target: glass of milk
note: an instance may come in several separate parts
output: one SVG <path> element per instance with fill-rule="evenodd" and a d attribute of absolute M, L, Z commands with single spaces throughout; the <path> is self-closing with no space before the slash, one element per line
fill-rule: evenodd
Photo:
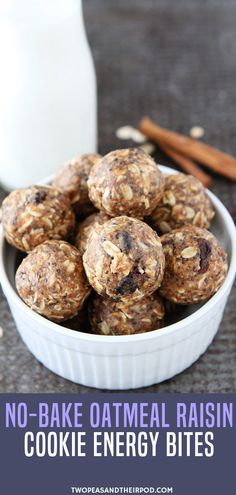
<path fill-rule="evenodd" d="M 97 144 L 96 77 L 90 49 L 87 40 L 84 26 L 81 0 L 1 0 L 0 5 L 0 171 L 0 184 L 8 190 L 29 185 L 52 173 L 65 161 L 80 153 L 96 152 Z"/>

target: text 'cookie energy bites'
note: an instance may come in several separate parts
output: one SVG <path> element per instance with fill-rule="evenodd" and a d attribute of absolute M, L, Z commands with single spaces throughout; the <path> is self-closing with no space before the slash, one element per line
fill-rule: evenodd
<path fill-rule="evenodd" d="M 192 304 L 209 299 L 221 286 L 226 276 L 227 270 L 227 255 L 214 235 L 206 230 L 191 226 L 175 230 L 162 236 L 161 239 L 166 261 L 166 269 L 160 290 L 160 294 L 167 299 L 179 304 Z"/>
<path fill-rule="evenodd" d="M 75 213 L 79 216 L 85 216 L 93 213 L 95 209 L 88 196 L 88 190 L 87 183 L 89 174 L 92 168 L 102 157 L 98 154 L 85 154 L 83 155 L 79 155 L 66 163 L 59 169 L 53 181 L 53 185 L 59 188 L 64 192 L 68 194 Z"/>
<path fill-rule="evenodd" d="M 162 198 L 164 186 L 164 179 L 161 172 L 152 158 L 140 148 L 113 151 L 106 155 L 95 165 L 91 171 L 88 182 L 89 194 L 91 200 L 97 208 L 105 212 L 109 215 L 113 217 L 121 215 L 128 215 L 133 217 L 142 218 L 152 212 Z"/>
<path fill-rule="evenodd" d="M 151 295 L 142 298 L 136 301 L 113 301 L 97 296 L 90 302 L 89 309 L 89 316 L 91 327 L 94 333 L 105 335 L 128 335 L 151 331 L 161 328 L 163 321 L 165 311 L 163 302 L 159 295 L 156 292 Z"/>
<path fill-rule="evenodd" d="M 165 184 L 164 193 L 162 199 L 156 208 L 152 213 L 149 219 L 150 225 L 160 233 L 166 233 L 181 226 L 191 224 L 203 228 L 208 228 L 214 215 L 213 207 L 204 187 L 199 180 L 192 176 L 181 173 L 165 176 Z"/>
<path fill-rule="evenodd" d="M 94 232 L 88 241 L 86 250 L 83 257 L 85 270 L 89 281 L 93 288 L 101 295 L 117 300 L 122 299 L 133 300 L 150 294 L 156 290 L 160 285 L 163 277 L 165 262 L 164 256 L 160 239 L 154 231 L 146 224 L 140 220 L 124 216 L 108 220 L 98 232 Z"/>
<path fill-rule="evenodd" d="M 84 301 L 89 294 L 91 290 L 85 276 L 81 255 L 77 249 L 64 241 L 48 241 L 36 247 L 21 263 L 16 273 L 16 285 L 18 293 L 23 300 L 31 309 L 53 321 L 58 322 L 74 317 L 82 307 Z"/>
<path fill-rule="evenodd" d="M 8 242 L 15 247 L 28 253 L 38 245 L 49 239 L 63 239 L 68 237 L 74 226 L 74 214 L 71 208 L 69 200 L 61 191 L 53 187 L 47 186 L 33 186 L 25 189 L 19 189 L 9 194 L 3 202 L 2 209 L 2 221 L 4 230 L 4 234 Z"/>

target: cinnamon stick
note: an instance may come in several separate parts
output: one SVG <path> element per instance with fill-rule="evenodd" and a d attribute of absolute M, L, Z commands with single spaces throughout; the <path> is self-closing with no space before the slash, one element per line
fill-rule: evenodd
<path fill-rule="evenodd" d="M 166 129 L 159 126 L 148 117 L 144 117 L 141 121 L 139 127 L 141 132 L 154 141 L 158 143 L 163 143 L 169 146 L 176 151 L 203 164 L 212 170 L 232 180 L 236 180 L 236 159 L 230 155 L 223 152 L 204 143 L 195 140 L 191 138 L 175 132 Z"/>
<path fill-rule="evenodd" d="M 202 170 L 191 160 L 185 156 L 174 150 L 165 144 L 158 142 L 159 147 L 163 150 L 163 152 L 179 165 L 184 171 L 196 177 L 205 187 L 209 187 L 211 185 L 212 181 L 211 177 Z"/>

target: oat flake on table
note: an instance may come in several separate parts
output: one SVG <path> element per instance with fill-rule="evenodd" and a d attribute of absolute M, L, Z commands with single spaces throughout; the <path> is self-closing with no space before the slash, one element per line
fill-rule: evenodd
<path fill-rule="evenodd" d="M 125 140 L 132 140 L 137 143 L 141 144 L 146 142 L 147 140 L 146 136 L 139 131 L 139 130 L 134 128 L 134 127 L 127 125 L 122 127 L 121 127 L 116 130 L 116 136 L 118 139 Z"/>
<path fill-rule="evenodd" d="M 195 139 L 199 139 L 203 137 L 205 133 L 205 131 L 203 127 L 199 126 L 193 126 L 190 130 L 190 136 Z"/>
<path fill-rule="evenodd" d="M 146 142 L 148 143 L 144 143 L 141 147 L 144 151 L 150 155 L 151 155 L 155 152 L 155 148 L 156 149 L 154 144 L 152 143 Z"/>

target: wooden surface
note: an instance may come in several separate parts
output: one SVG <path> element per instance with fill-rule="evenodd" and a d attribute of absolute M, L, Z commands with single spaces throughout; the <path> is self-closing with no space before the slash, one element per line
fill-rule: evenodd
<path fill-rule="evenodd" d="M 236 0 L 179 0 L 175 2 L 169 0 L 85 0 L 84 7 L 88 35 L 93 51 L 97 68 L 99 107 L 99 151 L 104 154 L 112 149 L 132 144 L 119 141 L 115 136 L 115 130 L 120 126 L 129 124 L 136 126 L 143 115 L 149 115 L 161 125 L 187 134 L 193 125 L 201 125 L 205 130 L 204 141 L 236 156 L 236 114 L 235 110 L 236 96 Z M 178 392 L 236 392 L 236 331 L 235 288 L 231 294 L 218 335 L 206 354 L 188 370 L 170 381 L 141 391 Z M 29 352 L 19 338 L 6 301 L 1 292 L 0 299 L 0 324 L 3 329 L 3 335 L 0 339 L 0 392 L 84 392 L 91 390 L 68 382 L 56 376 L 39 364 Z M 236 184 L 214 175 L 212 189 L 236 217 Z M 161 164 L 174 165 L 158 150 L 156 157 Z"/>

